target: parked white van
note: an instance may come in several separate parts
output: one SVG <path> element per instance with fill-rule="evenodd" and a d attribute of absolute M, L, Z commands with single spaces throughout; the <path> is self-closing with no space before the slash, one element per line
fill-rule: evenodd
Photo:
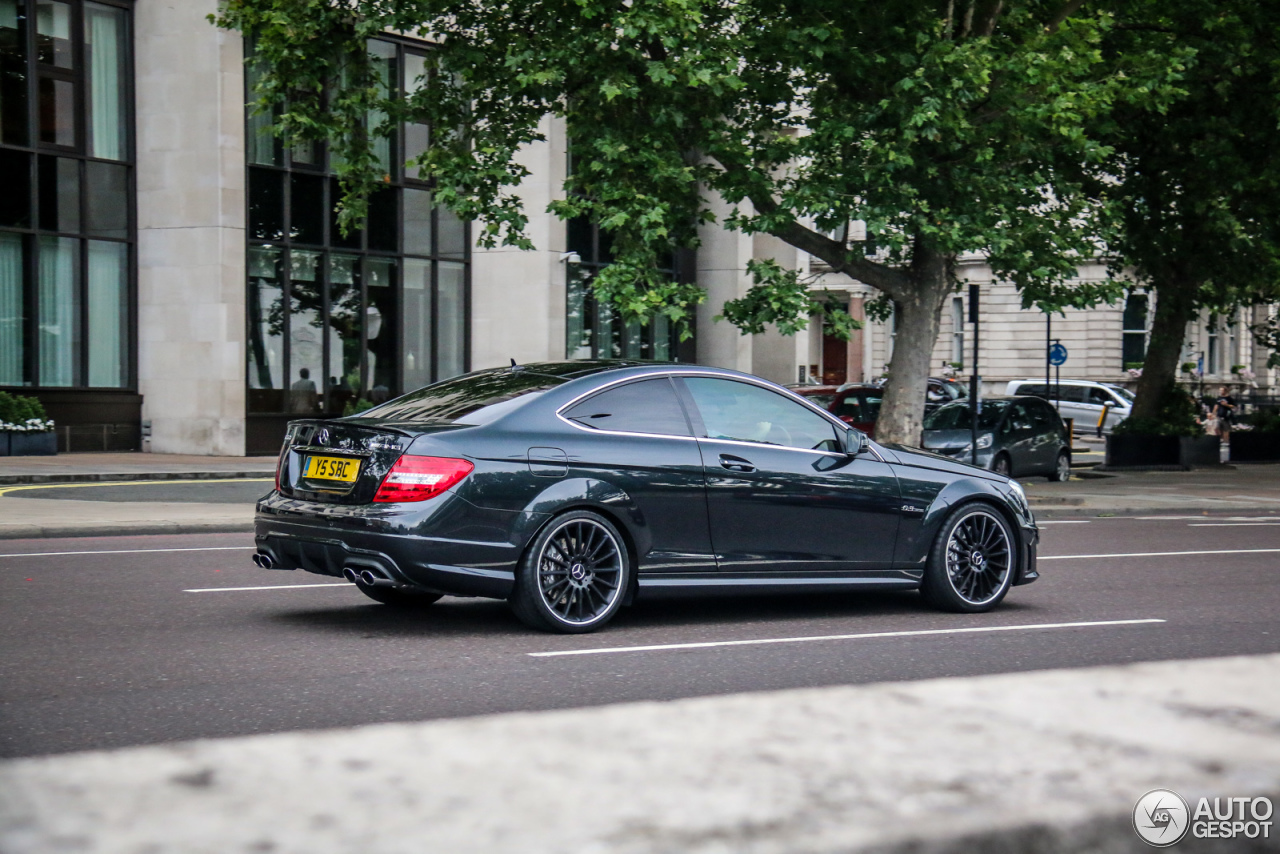
<path fill-rule="evenodd" d="M 1064 380 L 1049 383 L 1047 387 L 1043 379 L 1009 381 L 1006 390 L 1007 395 L 1030 395 L 1040 397 L 1056 404 L 1061 417 L 1073 419 L 1073 433 L 1094 433 L 1105 408 L 1106 412 L 1103 433 L 1110 433 L 1114 426 L 1129 415 L 1134 397 L 1127 389 L 1115 385 L 1085 380 Z"/>

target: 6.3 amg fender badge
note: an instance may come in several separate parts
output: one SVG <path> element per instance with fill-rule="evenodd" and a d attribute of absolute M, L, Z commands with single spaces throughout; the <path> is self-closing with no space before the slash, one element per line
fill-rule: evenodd
<path fill-rule="evenodd" d="M 900 510 L 905 513 L 923 513 L 924 510 L 913 505 L 907 504 L 903 504 Z"/>

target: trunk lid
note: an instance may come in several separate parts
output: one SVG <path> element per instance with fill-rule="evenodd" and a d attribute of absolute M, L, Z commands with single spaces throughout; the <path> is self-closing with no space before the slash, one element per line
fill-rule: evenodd
<path fill-rule="evenodd" d="M 279 475 L 280 491 L 283 495 L 304 500 L 350 505 L 370 503 L 388 471 L 420 432 L 381 424 L 311 419 L 291 422 L 282 451 Z"/>

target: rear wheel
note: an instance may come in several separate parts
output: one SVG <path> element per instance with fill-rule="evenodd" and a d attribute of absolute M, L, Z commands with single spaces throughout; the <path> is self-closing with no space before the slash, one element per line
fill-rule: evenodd
<path fill-rule="evenodd" d="M 1012 476 L 1012 468 L 1010 459 L 1007 454 L 999 453 L 992 462 L 992 472 L 1005 476 Z"/>
<path fill-rule="evenodd" d="M 607 519 L 591 511 L 580 510 L 566 513 L 556 518 L 543 529 L 526 552 L 517 573 L 516 585 L 510 601 L 514 612 L 526 625 L 540 630 L 561 633 L 583 633 L 596 630 L 611 620 L 621 606 L 630 578 L 630 563 L 621 535 Z"/>
<path fill-rule="evenodd" d="M 1047 477 L 1051 482 L 1065 482 L 1070 479 L 1071 471 L 1070 455 L 1065 451 L 1061 451 L 1057 458 L 1054 472 Z"/>
<path fill-rule="evenodd" d="M 943 610 L 971 613 L 988 611 L 997 606 L 1007 593 L 1017 568 L 1013 536 L 1008 524 L 994 508 L 979 502 L 960 506 L 945 521 L 931 550 L 920 592 L 930 604 Z"/>
<path fill-rule="evenodd" d="M 442 594 L 415 591 L 400 588 L 371 586 L 357 582 L 354 586 L 371 599 L 383 604 L 399 607 L 411 608 L 424 607 L 432 604 L 442 598 Z"/>

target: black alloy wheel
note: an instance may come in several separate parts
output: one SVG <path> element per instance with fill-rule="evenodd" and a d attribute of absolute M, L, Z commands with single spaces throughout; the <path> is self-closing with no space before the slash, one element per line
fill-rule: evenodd
<path fill-rule="evenodd" d="M 1009 590 L 1017 567 L 1013 536 L 1008 524 L 994 508 L 980 503 L 971 503 L 957 508 L 943 525 L 932 549 L 920 591 L 929 603 L 944 610 L 969 613 L 986 612 L 997 606 Z"/>
<path fill-rule="evenodd" d="M 538 535 L 522 560 L 511 601 L 514 612 L 525 624 L 541 630 L 562 633 L 586 633 L 604 626 L 620 608 L 630 580 L 630 563 L 621 535 L 607 519 L 591 511 L 579 510 L 558 516 Z"/>
<path fill-rule="evenodd" d="M 442 598 L 442 594 L 417 591 L 399 588 L 370 586 L 356 581 L 355 586 L 365 595 L 371 599 L 380 603 L 397 607 L 412 608 L 424 607 L 432 604 Z"/>
<path fill-rule="evenodd" d="M 1069 453 L 1065 450 L 1060 452 L 1057 458 L 1054 472 L 1050 475 L 1048 479 L 1053 482 L 1065 482 L 1069 480 L 1071 475 L 1071 465 Z"/>
<path fill-rule="evenodd" d="M 997 474 L 1005 476 L 1012 476 L 1012 470 L 1010 458 L 1002 452 L 996 456 L 992 463 L 992 471 Z"/>

